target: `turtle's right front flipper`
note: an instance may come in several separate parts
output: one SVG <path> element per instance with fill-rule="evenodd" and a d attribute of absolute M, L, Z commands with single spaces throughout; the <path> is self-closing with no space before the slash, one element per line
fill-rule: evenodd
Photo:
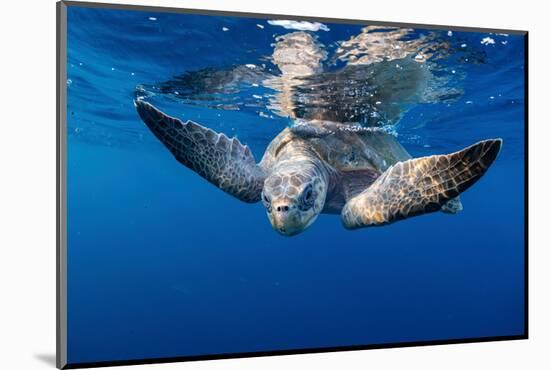
<path fill-rule="evenodd" d="M 455 198 L 481 178 L 496 158 L 501 148 L 502 139 L 492 139 L 477 143 L 460 151 L 446 155 L 437 155 L 413 159 L 397 163 L 388 169 L 368 188 L 348 201 L 342 211 L 342 220 L 346 228 L 350 229 L 387 224 L 406 218 L 437 211 L 450 200 Z"/>
<path fill-rule="evenodd" d="M 260 201 L 265 176 L 263 170 L 256 163 L 252 153 L 248 147 L 242 144 L 235 138 L 229 138 L 225 135 L 216 132 L 191 121 L 184 122 L 180 120 L 166 115 L 147 102 L 136 100 L 135 104 L 138 114 L 158 139 L 167 147 L 177 160 L 222 190 L 243 201 L 250 203 Z"/>

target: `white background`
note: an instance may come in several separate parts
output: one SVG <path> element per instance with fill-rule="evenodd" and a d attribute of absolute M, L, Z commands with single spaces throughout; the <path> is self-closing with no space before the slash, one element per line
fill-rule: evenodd
<path fill-rule="evenodd" d="M 55 59 L 55 0 L 11 0 L 2 3 L 0 58 L 0 218 L 0 369 L 30 369 L 53 368 L 55 348 Z M 550 61 L 549 13 L 543 2 L 513 1 L 413 1 L 409 0 L 377 1 L 340 0 L 323 2 L 318 0 L 236 1 L 126 0 L 135 4 L 362 19 L 419 23 L 428 23 L 496 28 L 525 29 L 530 31 L 530 138 L 530 311 L 530 339 L 521 341 L 455 345 L 229 360 L 142 366 L 131 368 L 186 369 L 229 369 L 234 370 L 295 368 L 338 369 L 444 369 L 483 368 L 490 369 L 549 368 L 549 273 L 548 210 L 549 132 L 550 121 L 547 117 L 550 104 L 548 72 Z"/>

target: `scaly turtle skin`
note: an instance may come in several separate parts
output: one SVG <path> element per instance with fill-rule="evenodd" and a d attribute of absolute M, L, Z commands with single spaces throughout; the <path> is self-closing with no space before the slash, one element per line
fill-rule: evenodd
<path fill-rule="evenodd" d="M 253 203 L 262 200 L 273 228 L 283 235 L 295 235 L 307 228 L 320 213 L 340 214 L 345 228 L 352 229 L 387 224 L 406 218 L 437 211 L 457 212 L 462 207 L 457 197 L 482 177 L 499 153 L 502 139 L 485 140 L 457 152 L 445 155 L 435 155 L 413 159 L 394 137 L 376 129 L 352 130 L 344 124 L 326 121 L 307 121 L 283 130 L 269 145 L 261 161 L 257 163 L 248 147 L 238 141 L 193 122 L 184 122 L 166 115 L 148 103 L 139 100 L 134 103 L 139 115 L 156 137 L 170 150 L 177 160 L 225 192 L 245 202 Z"/>

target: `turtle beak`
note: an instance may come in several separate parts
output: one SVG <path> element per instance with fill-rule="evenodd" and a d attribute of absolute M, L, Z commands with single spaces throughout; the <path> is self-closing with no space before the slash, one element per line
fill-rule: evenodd
<path fill-rule="evenodd" d="M 293 236 L 299 234 L 299 233 L 304 230 L 296 229 L 289 230 L 284 227 L 276 228 L 275 230 L 280 234 L 288 237 Z"/>
<path fill-rule="evenodd" d="M 287 236 L 292 236 L 297 234 L 302 231 L 302 228 L 299 221 L 299 217 L 297 217 L 296 211 L 283 208 L 279 207 L 274 209 L 272 219 L 272 225 L 275 230 L 282 235 Z"/>
<path fill-rule="evenodd" d="M 279 226 L 281 227 L 276 227 L 275 230 L 280 234 L 284 236 L 293 236 L 298 234 L 303 230 L 292 228 L 294 229 L 289 229 L 284 226 Z"/>
<path fill-rule="evenodd" d="M 274 204 L 272 208 L 272 212 L 268 214 L 273 228 L 280 234 L 286 236 L 294 236 L 305 230 L 313 221 L 314 217 L 305 221 L 304 217 L 305 215 L 293 204 L 281 202 L 283 203 Z"/>

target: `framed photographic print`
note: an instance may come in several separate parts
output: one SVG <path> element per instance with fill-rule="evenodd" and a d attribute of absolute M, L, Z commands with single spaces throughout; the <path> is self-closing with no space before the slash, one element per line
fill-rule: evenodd
<path fill-rule="evenodd" d="M 57 367 L 69 368 L 518 339 L 527 337 L 527 32 L 385 22 L 90 3 L 66 1 L 58 3 L 58 254 Z"/>

